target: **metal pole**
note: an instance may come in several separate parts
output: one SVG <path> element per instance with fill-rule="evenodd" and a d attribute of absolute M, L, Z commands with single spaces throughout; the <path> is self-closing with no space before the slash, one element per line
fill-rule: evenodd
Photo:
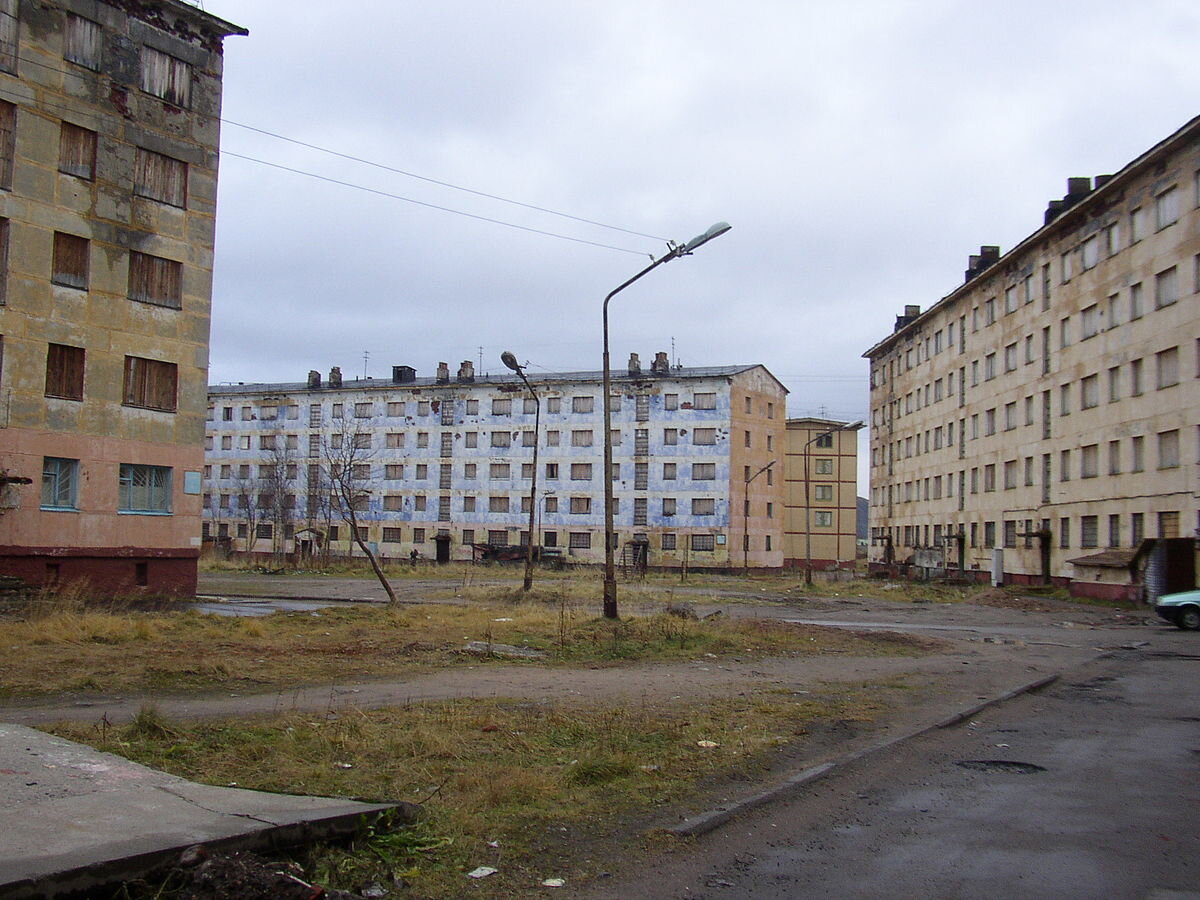
<path fill-rule="evenodd" d="M 614 538 L 612 470 L 613 456 L 611 433 L 611 387 L 608 308 L 610 300 L 618 293 L 660 265 L 682 255 L 684 249 L 673 246 L 670 251 L 609 293 L 604 300 L 602 310 L 603 342 L 603 370 L 602 374 L 603 394 L 603 428 L 604 470 L 602 475 L 604 487 L 605 564 L 603 587 L 603 617 L 613 619 L 618 618 L 617 594 L 614 561 Z"/>
<path fill-rule="evenodd" d="M 516 356 L 507 351 L 501 355 L 502 362 L 509 368 L 517 373 L 535 401 L 535 423 L 531 485 L 529 497 L 529 514 L 528 537 L 525 572 L 523 582 L 523 590 L 527 592 L 531 591 L 533 580 L 535 529 L 536 521 L 538 458 L 538 446 L 540 438 L 540 399 L 525 375 L 524 368 L 516 360 Z"/>
<path fill-rule="evenodd" d="M 748 568 L 749 536 L 748 529 L 749 499 L 749 486 L 756 478 L 775 464 L 776 460 L 773 460 L 752 475 L 744 479 L 743 516 L 743 564 L 744 573 Z"/>

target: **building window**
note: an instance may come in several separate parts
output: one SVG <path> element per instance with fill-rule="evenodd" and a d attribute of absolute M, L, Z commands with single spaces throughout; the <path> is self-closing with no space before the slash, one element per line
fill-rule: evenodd
<path fill-rule="evenodd" d="M 1087 409 L 1095 407 L 1099 404 L 1099 386 L 1098 375 L 1094 374 L 1085 377 L 1080 381 L 1081 395 L 1081 409 Z"/>
<path fill-rule="evenodd" d="M 568 539 L 568 547 L 571 549 L 591 549 L 591 534 L 587 532 L 569 532 Z"/>
<path fill-rule="evenodd" d="M 829 484 L 819 484 L 814 486 L 814 499 L 819 502 L 831 502 L 833 499 L 833 486 Z"/>
<path fill-rule="evenodd" d="M 128 295 L 131 300 L 177 309 L 181 308 L 182 292 L 182 264 L 178 261 L 166 259 L 134 251 L 130 252 Z"/>
<path fill-rule="evenodd" d="M 66 27 L 64 35 L 64 59 L 95 71 L 100 70 L 101 56 L 101 29 L 98 24 L 88 19 L 68 13 L 66 19 Z"/>
<path fill-rule="evenodd" d="M 663 498 L 662 503 L 662 516 L 667 517 L 676 515 L 677 509 L 677 502 L 675 498 Z"/>
<path fill-rule="evenodd" d="M 818 435 L 814 442 L 814 447 L 828 449 L 833 447 L 833 435 L 830 433 L 823 433 L 825 434 Z"/>
<path fill-rule="evenodd" d="M 572 413 L 589 413 L 593 412 L 594 406 L 594 397 L 590 396 L 576 396 L 572 398 Z"/>
<path fill-rule="evenodd" d="M 1144 238 L 1146 231 L 1146 211 L 1141 207 L 1137 207 L 1130 212 L 1130 221 L 1131 243 L 1136 243 Z"/>
<path fill-rule="evenodd" d="M 1099 304 L 1093 304 L 1081 310 L 1081 339 L 1086 340 L 1098 334 L 1100 330 L 1100 309 Z"/>
<path fill-rule="evenodd" d="M 1179 298 L 1178 276 L 1177 267 L 1173 266 L 1155 276 L 1155 306 L 1157 310 L 1176 303 Z"/>
<path fill-rule="evenodd" d="M 382 530 L 382 541 L 385 543 L 402 543 L 402 528 L 393 526 L 384 526 Z"/>
<path fill-rule="evenodd" d="M 591 510 L 591 497 L 570 497 L 569 513 L 578 515 L 585 514 L 590 514 Z"/>
<path fill-rule="evenodd" d="M 506 448 L 511 446 L 511 434 L 508 432 L 492 431 L 490 443 L 493 448 Z"/>
<path fill-rule="evenodd" d="M 544 496 L 544 511 L 547 513 L 558 513 L 557 496 L 551 495 Z"/>
<path fill-rule="evenodd" d="M 814 473 L 820 475 L 832 475 L 834 471 L 833 466 L 833 459 L 829 458 L 819 458 L 814 461 Z"/>
<path fill-rule="evenodd" d="M 386 464 L 384 468 L 385 470 L 385 480 L 402 480 L 404 477 L 404 466 L 401 464 Z"/>
<path fill-rule="evenodd" d="M 90 241 L 85 238 L 61 232 L 54 233 L 52 272 L 51 281 L 57 285 L 83 290 L 87 290 L 88 286 Z"/>
<path fill-rule="evenodd" d="M 1142 378 L 1143 372 L 1143 359 L 1135 359 L 1130 361 L 1130 390 L 1131 396 L 1140 396 L 1143 392 Z"/>
<path fill-rule="evenodd" d="M 478 432 L 465 432 L 464 437 L 464 444 L 466 448 L 471 449 L 478 447 Z"/>
<path fill-rule="evenodd" d="M 97 135 L 94 131 L 63 121 L 60 125 L 60 138 L 58 171 L 87 180 L 92 180 L 95 174 Z"/>
<path fill-rule="evenodd" d="M 1083 446 L 1081 449 L 1080 458 L 1080 474 L 1081 478 L 1093 478 L 1098 476 L 1098 455 L 1099 449 L 1097 444 Z"/>
<path fill-rule="evenodd" d="M 1120 455 L 1120 440 L 1114 440 L 1109 442 L 1108 447 L 1108 471 L 1110 475 L 1119 474 L 1121 470 Z"/>
<path fill-rule="evenodd" d="M 1130 321 L 1135 320 L 1141 317 L 1144 313 L 1143 294 L 1143 284 L 1140 282 L 1130 286 Z"/>
<path fill-rule="evenodd" d="M 592 463 L 572 463 L 570 469 L 570 480 L 590 481 L 592 477 Z"/>
<path fill-rule="evenodd" d="M 709 534 L 691 534 L 691 551 L 714 551 L 716 546 L 715 535 Z"/>
<path fill-rule="evenodd" d="M 1107 547 L 1114 548 L 1120 546 L 1120 515 L 1113 514 L 1108 516 L 1108 538 Z"/>
<path fill-rule="evenodd" d="M 694 463 L 692 467 L 692 480 L 714 480 L 716 476 L 716 463 Z"/>
<path fill-rule="evenodd" d="M 492 399 L 491 412 L 493 416 L 503 415 L 506 416 L 511 414 L 511 399 L 506 398 L 502 399 Z"/>
<path fill-rule="evenodd" d="M 833 526 L 833 512 L 829 510 L 815 510 L 813 513 L 813 523 L 815 527 L 829 528 Z"/>
<path fill-rule="evenodd" d="M 1155 197 L 1155 222 L 1156 230 L 1160 230 L 1178 221 L 1180 204 L 1179 202 L 1180 192 L 1176 187 L 1172 186 Z"/>
<path fill-rule="evenodd" d="M 41 495 L 41 508 L 53 510 L 77 510 L 77 491 L 79 460 L 44 456 Z"/>
<path fill-rule="evenodd" d="M 673 446 L 678 444 L 678 430 L 674 428 L 665 428 L 663 434 L 663 444 L 667 446 Z"/>
<path fill-rule="evenodd" d="M 134 191 L 136 195 L 180 208 L 186 208 L 187 188 L 187 163 L 162 154 L 142 148 L 138 148 L 135 162 L 134 181 Z"/>
<path fill-rule="evenodd" d="M 1098 516 L 1092 515 L 1086 515 L 1081 517 L 1081 533 L 1080 548 L 1094 548 L 1098 546 Z"/>
<path fill-rule="evenodd" d="M 716 445 L 716 429 L 710 428 L 697 428 L 693 430 L 693 445 Z"/>
<path fill-rule="evenodd" d="M 1179 383 L 1178 348 L 1173 346 L 1156 354 L 1157 372 L 1157 387 L 1161 389 L 1175 385 Z"/>
<path fill-rule="evenodd" d="M 715 498 L 693 498 L 691 504 L 691 511 L 693 516 L 709 516 L 715 514 Z"/>
<path fill-rule="evenodd" d="M 1131 467 L 1131 471 L 1136 472 L 1140 472 L 1144 470 L 1144 436 L 1135 436 L 1131 438 L 1131 451 L 1132 458 Z"/>
<path fill-rule="evenodd" d="M 1179 430 L 1173 430 L 1158 433 L 1158 450 L 1159 460 L 1158 469 L 1174 468 L 1179 466 Z"/>
<path fill-rule="evenodd" d="M 177 407 L 177 365 L 173 363 L 130 356 L 126 356 L 124 368 L 123 405 L 142 408 L 174 412 Z"/>
<path fill-rule="evenodd" d="M 141 90 L 160 98 L 173 105 L 186 108 L 190 105 L 191 81 L 192 77 L 191 67 L 188 63 L 149 47 L 144 46 L 142 50 L 141 67 Z"/>
<path fill-rule="evenodd" d="M 578 447 L 588 447 L 593 445 L 593 432 L 590 430 L 573 430 L 571 433 L 571 446 Z"/>
<path fill-rule="evenodd" d="M 1082 270 L 1086 271 L 1094 267 L 1098 264 L 1100 256 L 1100 252 L 1099 234 L 1094 234 L 1082 242 L 1081 247 L 1081 262 Z"/>
<path fill-rule="evenodd" d="M 663 466 L 663 475 L 662 473 L 663 480 L 675 480 L 677 476 L 677 463 L 664 463 Z"/>
<path fill-rule="evenodd" d="M 16 105 L 10 102 L 0 100 L 0 189 L 11 190 L 15 148 Z"/>
<path fill-rule="evenodd" d="M 667 393 L 663 395 L 664 401 L 664 410 L 669 411 L 673 411 L 678 409 L 678 393 Z"/>
<path fill-rule="evenodd" d="M 701 393 L 695 393 L 693 397 L 693 408 L 699 410 L 712 410 L 716 409 L 716 394 L 713 392 L 703 392 Z"/>
<path fill-rule="evenodd" d="M 661 536 L 661 549 L 665 551 L 668 550 L 674 551 L 677 546 L 677 536 L 673 533 L 663 533 Z"/>
<path fill-rule="evenodd" d="M 426 542 L 426 529 L 422 527 L 413 527 L 413 538 L 412 542 L 415 544 L 424 543 Z"/>
<path fill-rule="evenodd" d="M 58 344 L 49 344 L 47 354 L 45 389 L 45 396 L 78 401 L 83 399 L 84 382 L 85 350 L 81 348 Z"/>
<path fill-rule="evenodd" d="M 154 513 L 171 513 L 171 504 L 172 470 L 168 467 L 132 464 L 121 464 L 119 472 L 119 510 L 123 512 Z"/>

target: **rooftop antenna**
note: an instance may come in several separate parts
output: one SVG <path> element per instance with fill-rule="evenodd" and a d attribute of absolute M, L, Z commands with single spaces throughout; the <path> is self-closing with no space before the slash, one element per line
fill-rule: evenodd
<path fill-rule="evenodd" d="M 483 361 L 483 347 L 479 345 L 478 349 L 479 355 L 479 371 L 481 375 L 484 374 Z"/>
<path fill-rule="evenodd" d="M 364 374 L 364 380 L 368 379 L 368 364 L 370 355 L 369 350 L 363 350 Z"/>
<path fill-rule="evenodd" d="M 676 367 L 678 367 L 678 359 L 676 353 L 675 339 L 672 335 L 671 339 L 671 357 L 674 362 Z"/>

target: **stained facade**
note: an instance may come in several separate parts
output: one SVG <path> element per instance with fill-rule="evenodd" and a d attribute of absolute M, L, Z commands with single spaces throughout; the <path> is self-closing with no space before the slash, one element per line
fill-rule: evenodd
<path fill-rule="evenodd" d="M 193 593 L 200 545 L 201 480 L 214 234 L 223 38 L 245 30 L 175 0 L 42 0 L 36 3 L 0 0 L 0 478 L 0 569 L 37 584 L 86 578 L 97 590 Z"/>
<path fill-rule="evenodd" d="M 820 418 L 789 418 L 786 423 L 786 455 L 783 468 L 785 484 L 785 566 L 818 570 L 853 568 L 857 555 L 857 490 L 858 430 L 863 424 Z"/>
<path fill-rule="evenodd" d="M 1075 593 L 1114 597 L 1143 596 L 1169 582 L 1173 587 L 1195 585 L 1195 538 L 1200 528 L 1200 134 L 1200 119 L 1195 119 L 1111 176 L 1070 179 L 1064 199 L 1051 201 L 1041 226 L 1006 255 L 988 246 L 970 260 L 965 283 L 926 311 L 908 306 L 891 334 L 865 353 L 871 364 L 871 560 L 878 566 L 995 575 L 998 581 L 1066 583 Z"/>
<path fill-rule="evenodd" d="M 346 524 L 330 513 L 325 497 L 330 465 L 359 466 L 365 495 L 359 517 L 367 539 L 382 557 L 405 558 L 414 550 L 429 558 L 472 560 L 474 546 L 527 544 L 534 445 L 538 445 L 537 544 L 577 562 L 600 562 L 604 557 L 602 384 L 600 371 L 528 376 L 541 401 L 539 428 L 534 402 L 516 375 L 476 375 L 472 363 L 464 362 L 453 376 L 444 363 L 434 377 L 417 377 L 414 369 L 397 365 L 391 378 L 344 381 L 335 369 L 327 380 L 314 371 L 304 383 L 210 386 L 205 461 L 205 534 L 241 552 L 353 551 Z M 787 391 L 763 366 L 673 368 L 660 353 L 645 371 L 635 355 L 613 378 L 614 483 L 620 560 L 645 551 L 649 566 L 782 566 L 783 478 L 743 479 L 782 454 Z M 352 442 L 355 454 L 338 456 Z"/>

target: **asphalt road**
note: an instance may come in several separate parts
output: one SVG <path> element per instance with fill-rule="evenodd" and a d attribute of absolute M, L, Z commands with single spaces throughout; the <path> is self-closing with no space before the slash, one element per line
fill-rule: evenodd
<path fill-rule="evenodd" d="M 599 883 L 583 896 L 594 898 L 943 898 L 1173 898 L 1200 895 L 1200 641 L 1195 634 L 1145 628 L 1150 643 L 1138 650 L 1120 650 L 1074 670 L 1050 687 L 986 711 L 968 723 L 937 731 L 845 767 L 798 793 L 791 802 L 774 804 L 731 823 L 683 849 Z"/>

